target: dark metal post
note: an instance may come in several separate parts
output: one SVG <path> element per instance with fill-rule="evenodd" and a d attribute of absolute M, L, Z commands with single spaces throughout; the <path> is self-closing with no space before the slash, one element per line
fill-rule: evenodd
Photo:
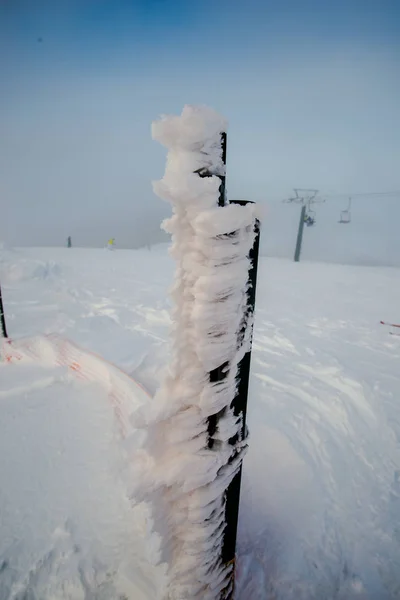
<path fill-rule="evenodd" d="M 4 338 L 8 338 L 7 332 L 5 318 L 3 302 L 2 298 L 1 285 L 0 287 L 0 315 L 1 331 Z"/>
<path fill-rule="evenodd" d="M 221 561 L 225 565 L 235 565 L 235 559 L 242 468 L 239 471 L 225 491 L 224 497 L 225 505 L 225 527 L 223 539 Z M 250 348 L 238 365 L 236 396 L 232 399 L 231 406 L 236 417 L 241 415 L 242 428 L 239 434 L 228 440 L 232 447 L 231 461 L 235 459 L 241 451 L 235 449 L 237 442 L 246 440 L 247 434 L 246 419 L 251 357 L 251 343 Z M 242 330 L 238 334 L 238 350 L 243 342 L 245 334 L 254 314 L 256 285 L 259 249 L 259 241 L 260 223 L 256 219 L 254 224 L 256 235 L 254 245 L 249 255 L 251 263 L 248 276 L 248 283 L 247 304 L 243 320 Z M 227 409 L 223 408 L 219 413 L 212 415 L 208 418 L 208 449 L 212 449 L 215 442 L 214 437 L 219 420 Z M 227 377 L 230 367 L 230 363 L 224 363 L 209 373 L 211 383 L 222 381 Z M 226 178 L 225 173 L 214 173 L 221 178 L 219 193 L 218 205 L 223 208 L 226 204 Z M 223 600 L 231 600 L 234 592 L 234 578 L 235 572 L 233 567 L 232 579 L 223 596 Z M 226 165 L 226 144 L 227 140 L 226 133 L 221 133 L 221 143 L 223 164 Z M 213 175 L 206 167 L 196 171 L 200 177 L 209 177 Z M 244 206 L 251 202 L 244 200 L 233 200 L 232 203 Z M 228 236 L 234 232 L 227 232 Z"/>
<path fill-rule="evenodd" d="M 224 534 L 222 552 L 222 560 L 224 564 L 234 564 L 235 560 L 238 519 L 242 470 L 242 465 L 239 471 L 232 481 L 226 491 L 225 519 L 226 523 Z M 241 416 L 242 426 L 240 437 L 236 436 L 228 441 L 234 446 L 238 441 L 247 439 L 247 427 L 246 423 L 249 381 L 250 377 L 252 330 L 249 349 L 242 359 L 238 366 L 236 395 L 231 404 L 235 416 Z M 252 322 L 255 309 L 256 289 L 259 253 L 260 231 L 260 223 L 256 219 L 255 224 L 256 235 L 253 247 L 250 252 L 249 256 L 251 263 L 248 276 L 248 288 L 246 312 L 242 330 L 239 334 L 242 342 L 249 323 L 252 329 L 254 327 Z M 246 205 L 249 201 L 234 200 L 230 203 Z M 227 598 L 233 598 L 233 589 Z"/>
<path fill-rule="evenodd" d="M 295 262 L 299 262 L 300 258 L 302 243 L 303 234 L 305 219 L 306 210 L 306 206 L 307 205 L 303 204 L 301 211 L 299 224 L 296 245 L 294 259 Z"/>
<path fill-rule="evenodd" d="M 204 167 L 195 172 L 202 178 L 216 175 L 220 178 L 221 182 L 219 190 L 218 206 L 224 207 L 226 203 L 226 173 L 213 173 Z M 218 419 L 224 411 L 223 412 L 210 416 L 208 419 L 208 448 L 210 449 L 214 446 L 214 441 L 213 437 L 216 431 Z M 225 363 L 210 372 L 210 381 L 214 383 L 223 380 L 227 375 L 228 364 Z M 226 132 L 221 132 L 222 163 L 226 166 L 227 140 L 227 136 Z"/>
<path fill-rule="evenodd" d="M 213 437 L 216 431 L 218 419 L 223 414 L 224 409 L 219 413 L 212 415 L 208 418 L 208 448 L 210 449 L 214 446 L 214 441 Z M 225 363 L 210 372 L 210 382 L 215 383 L 222 380 L 227 377 L 229 364 Z M 219 190 L 218 206 L 223 207 L 226 205 L 226 173 L 225 172 L 221 174 L 217 173 L 216 175 L 220 178 L 221 182 Z M 222 131 L 221 136 L 222 162 L 226 168 L 227 140 L 227 133 Z M 209 177 L 213 175 L 208 169 L 203 169 L 198 171 L 199 177 Z"/>
<path fill-rule="evenodd" d="M 219 190 L 218 206 L 224 207 L 226 203 L 226 176 L 225 171 L 222 173 L 215 173 L 211 172 L 208 168 L 204 167 L 195 171 L 201 178 L 210 177 L 216 175 L 221 179 L 221 184 Z M 227 138 L 227 134 L 225 132 L 221 132 L 221 138 L 222 160 L 224 167 L 226 166 Z"/>

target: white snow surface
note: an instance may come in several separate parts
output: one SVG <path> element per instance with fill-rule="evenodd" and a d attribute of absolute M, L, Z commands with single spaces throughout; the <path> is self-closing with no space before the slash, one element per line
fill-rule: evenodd
<path fill-rule="evenodd" d="M 238 543 L 236 600 L 394 599 L 400 596 L 400 337 L 391 336 L 380 320 L 399 322 L 400 274 L 399 269 L 340 266 L 262 258 L 260 262 L 248 413 L 249 449 L 244 461 Z M 152 523 L 145 506 L 132 507 L 131 494 L 135 486 L 135 465 L 118 435 L 115 420 L 103 388 L 95 383 L 79 383 L 60 367 L 1 364 L 0 373 L 0 598 L 55 599 L 155 599 L 165 581 L 156 537 L 151 537 Z M 111 361 L 135 377 L 153 394 L 163 378 L 163 368 L 169 359 L 170 306 L 167 293 L 175 267 L 165 248 L 143 251 L 72 250 L 62 249 L 1 250 L 0 275 L 9 333 L 14 338 L 56 332 Z M 137 446 L 141 443 L 143 433 L 137 430 Z"/>
<path fill-rule="evenodd" d="M 0 504 L 1 510 L 0 533 L 0 599 L 82 600 L 88 598 L 119 600 L 124 597 L 145 600 L 160 593 L 159 585 L 163 585 L 163 568 L 153 566 L 159 561 L 157 540 L 152 536 L 142 539 L 150 515 L 145 505 L 133 504 L 129 496 L 129 469 L 111 406 L 107 401 L 105 390 L 99 384 L 79 382 L 63 368 L 46 367 L 35 364 L 0 365 L 0 404 L 1 408 L 0 441 Z"/>

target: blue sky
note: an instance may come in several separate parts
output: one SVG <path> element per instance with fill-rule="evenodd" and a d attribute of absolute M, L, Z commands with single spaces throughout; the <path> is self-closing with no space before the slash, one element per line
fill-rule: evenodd
<path fill-rule="evenodd" d="M 398 115 L 400 100 L 400 4 L 396 0 L 335 2 L 291 0 L 286 2 L 219 0 L 194 1 L 0 0 L 0 163 L 2 170 L 1 210 L 7 214 L 0 233 L 9 243 L 48 244 L 60 243 L 69 233 L 81 244 L 101 245 L 111 235 L 124 246 L 143 242 L 144 237 L 156 238 L 160 219 L 169 208 L 154 197 L 150 182 L 162 175 L 166 152 L 150 139 L 150 123 L 163 112 L 179 113 L 185 103 L 210 104 L 230 120 L 228 155 L 228 196 L 247 197 L 268 204 L 288 195 L 293 187 L 317 187 L 327 194 L 400 189 L 400 125 Z"/>
<path fill-rule="evenodd" d="M 221 68 L 228 69 L 238 60 L 240 64 L 249 59 L 257 66 L 281 56 L 290 55 L 300 46 L 311 51 L 328 46 L 336 47 L 341 44 L 379 46 L 398 50 L 400 27 L 400 7 L 397 0 L 356 0 L 331 2 L 327 0 L 293 0 L 287 1 L 271 0 L 207 0 L 200 2 L 177 0 L 2 0 L 0 4 L 0 27 L 2 43 L 2 67 L 25 71 L 45 68 L 50 70 L 61 66 L 66 69 L 102 69 L 108 65 L 125 63 L 139 73 L 146 69 L 154 70 L 174 59 L 180 67 L 203 64 L 204 58 L 216 61 L 219 55 Z M 40 36 L 45 44 L 45 48 L 33 44 Z M 140 52 L 140 56 L 133 57 L 131 52 Z"/>

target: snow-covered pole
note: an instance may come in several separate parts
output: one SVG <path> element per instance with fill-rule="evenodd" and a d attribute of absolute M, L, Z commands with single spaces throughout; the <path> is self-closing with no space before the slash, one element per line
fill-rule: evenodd
<path fill-rule="evenodd" d="M 5 318 L 3 302 L 2 297 L 1 284 L 0 286 L 0 315 L 1 331 L 4 338 L 8 338 L 7 333 Z"/>
<path fill-rule="evenodd" d="M 153 400 L 137 416 L 137 425 L 146 428 L 147 436 L 143 454 L 142 487 L 153 491 L 155 528 L 161 536 L 160 560 L 168 565 L 169 586 L 166 596 L 169 600 L 218 600 L 232 598 L 233 588 L 235 543 L 238 506 L 233 510 L 229 499 L 238 501 L 241 466 L 246 447 L 245 408 L 237 409 L 247 394 L 246 376 L 238 380 L 242 367 L 249 359 L 252 331 L 253 315 L 249 308 L 249 298 L 254 292 L 249 285 L 250 255 L 256 236 L 256 213 L 254 204 L 227 204 L 225 198 L 226 121 L 210 108 L 185 106 L 180 117 L 165 117 L 153 124 L 153 137 L 169 148 L 164 178 L 153 186 L 157 194 L 172 204 L 173 216 L 164 223 L 164 229 L 173 235 L 171 253 L 177 263 L 175 283 L 171 292 L 174 308 L 172 312 L 173 330 L 172 358 L 164 380 Z"/>

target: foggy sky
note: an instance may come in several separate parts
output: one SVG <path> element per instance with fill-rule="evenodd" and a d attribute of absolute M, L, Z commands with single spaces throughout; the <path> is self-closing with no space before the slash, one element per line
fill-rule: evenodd
<path fill-rule="evenodd" d="M 267 252 L 283 256 L 291 255 L 299 210 L 279 202 L 292 193 L 292 187 L 312 187 L 332 196 L 318 211 L 318 228 L 306 232 L 305 255 L 355 262 L 400 264 L 400 197 L 359 198 L 353 202 L 353 223 L 345 228 L 336 224 L 348 194 L 400 190 L 400 11 L 395 1 L 338 2 L 329 7 L 320 2 L 229 2 L 131 1 L 75 0 L 58 2 L 6 0 L 0 3 L 0 238 L 11 245 L 61 245 L 70 234 L 75 244 L 101 246 L 112 236 L 120 247 L 133 247 L 160 240 L 159 221 L 169 214 L 169 206 L 154 196 L 150 182 L 163 176 L 165 150 L 151 139 L 150 123 L 162 113 L 180 113 L 185 103 L 211 105 L 229 119 L 227 181 L 229 198 L 248 198 L 265 204 L 263 243 Z"/>

